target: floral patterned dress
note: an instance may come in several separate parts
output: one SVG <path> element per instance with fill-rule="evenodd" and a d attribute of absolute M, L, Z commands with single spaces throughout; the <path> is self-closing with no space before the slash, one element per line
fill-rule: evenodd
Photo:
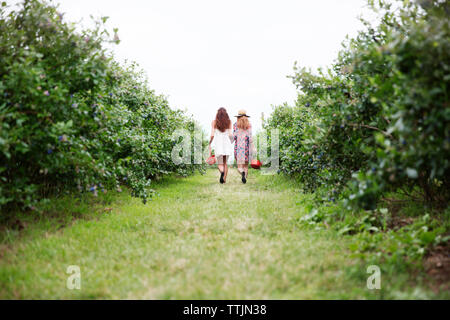
<path fill-rule="evenodd" d="M 251 126 L 246 130 L 241 129 L 237 127 L 237 122 L 233 125 L 234 147 L 234 157 L 238 164 L 244 164 L 249 162 L 250 158 L 251 147 L 253 144 L 252 134 L 252 130 Z"/>

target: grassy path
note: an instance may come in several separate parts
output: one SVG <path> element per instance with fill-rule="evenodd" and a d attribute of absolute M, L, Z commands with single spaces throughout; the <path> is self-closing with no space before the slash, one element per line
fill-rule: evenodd
<path fill-rule="evenodd" d="M 184 179 L 170 179 L 156 186 L 159 196 L 146 205 L 123 194 L 113 202 L 111 211 L 103 213 L 95 219 L 87 220 L 79 219 L 70 225 L 53 232 L 19 238 L 11 246 L 4 246 L 0 259 L 0 298 L 69 298 L 194 299 L 272 299 L 357 298 L 368 297 L 365 280 L 351 280 L 343 270 L 353 261 L 346 255 L 346 241 L 330 232 L 318 232 L 302 229 L 297 221 L 301 208 L 296 203 L 301 196 L 289 182 L 277 177 L 253 174 L 246 186 L 240 183 L 237 173 L 232 170 L 226 185 L 218 184 L 216 171 L 210 170 L 205 176 L 197 175 Z M 81 269 L 81 290 L 67 290 L 66 285 L 66 267 L 77 264 Z"/>

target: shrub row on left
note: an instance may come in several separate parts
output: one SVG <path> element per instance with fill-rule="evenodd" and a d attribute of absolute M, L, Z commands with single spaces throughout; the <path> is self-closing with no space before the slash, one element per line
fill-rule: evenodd
<path fill-rule="evenodd" d="M 104 44 L 119 42 L 117 35 L 111 36 L 104 27 L 107 18 L 96 21 L 94 29 L 77 31 L 74 24 L 66 22 L 62 14 L 53 6 L 38 0 L 24 1 L 19 10 L 11 10 L 4 2 L 0 10 L 0 207 L 4 211 L 16 206 L 32 208 L 39 201 L 51 195 L 75 189 L 96 194 L 112 188 L 119 189 L 122 183 L 131 187 L 133 195 L 142 198 L 145 202 L 150 195 L 149 185 L 151 178 L 173 172 L 184 176 L 195 169 L 193 165 L 175 165 L 169 160 L 174 142 L 170 138 L 176 128 L 194 129 L 193 120 L 180 111 L 170 110 L 167 100 L 150 89 L 144 75 L 133 65 L 121 68 L 108 54 Z"/>

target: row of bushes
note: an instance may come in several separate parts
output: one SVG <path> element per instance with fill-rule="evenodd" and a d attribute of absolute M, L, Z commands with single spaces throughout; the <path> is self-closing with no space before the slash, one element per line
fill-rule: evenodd
<path fill-rule="evenodd" d="M 182 128 L 194 131 L 194 121 L 182 112 L 170 109 L 166 98 L 149 89 L 146 78 L 135 65 L 119 66 L 105 48 L 107 44 L 120 42 L 115 30 L 112 36 L 105 28 L 106 17 L 96 21 L 94 28 L 77 31 L 75 24 L 67 22 L 54 6 L 38 0 L 25 0 L 17 11 L 2 3 L 0 11 L 0 209 L 5 210 L 13 208 L 32 208 L 40 201 L 58 193 L 75 190 L 96 193 L 118 188 L 123 184 L 130 187 L 134 196 L 141 197 L 145 203 L 152 191 L 148 188 L 152 178 L 168 173 L 189 174 L 195 169 L 194 165 L 174 165 L 171 160 L 171 152 L 174 142 L 170 137 L 175 129 Z"/>
<path fill-rule="evenodd" d="M 415 274 L 414 282 L 420 283 L 424 278 L 430 284 L 428 276 L 416 271 L 425 269 L 435 276 L 444 293 L 448 291 L 438 274 L 445 274 L 438 252 L 449 252 L 450 209 L 448 205 L 450 197 L 450 108 L 448 100 L 450 73 L 450 5 L 448 1 L 410 1 L 394 2 L 395 7 L 383 1 L 368 1 L 381 17 L 376 27 L 365 22 L 366 30 L 360 32 L 356 38 L 346 41 L 335 62 L 329 69 L 315 72 L 295 66 L 295 72 L 291 77 L 298 90 L 298 98 L 294 106 L 286 104 L 277 107 L 263 125 L 267 132 L 277 128 L 280 132 L 280 171 L 286 175 L 298 179 L 305 192 L 299 202 L 299 225 L 317 229 L 331 229 L 343 236 L 349 236 L 349 249 L 364 266 L 375 264 L 381 267 L 384 279 L 392 278 L 407 288 L 410 281 L 409 274 Z M 361 266 L 357 264 L 351 274 L 361 275 Z M 417 297 L 415 291 L 410 297 Z"/>
<path fill-rule="evenodd" d="M 375 209 L 380 198 L 388 192 L 400 191 L 415 200 L 422 200 L 429 206 L 446 208 L 450 197 L 450 116 L 449 95 L 450 66 L 449 1 L 404 1 L 396 6 L 382 1 L 369 3 L 382 19 L 375 27 L 366 22 L 366 30 L 359 32 L 357 37 L 346 42 L 335 63 L 328 69 L 315 73 L 296 66 L 292 79 L 299 92 L 295 106 L 284 105 L 276 107 L 272 115 L 264 124 L 265 129 L 279 128 L 280 132 L 280 149 L 281 171 L 299 178 L 307 191 L 327 190 L 320 195 L 325 201 L 336 201 L 341 194 L 347 201 L 348 206 L 370 209 Z"/>

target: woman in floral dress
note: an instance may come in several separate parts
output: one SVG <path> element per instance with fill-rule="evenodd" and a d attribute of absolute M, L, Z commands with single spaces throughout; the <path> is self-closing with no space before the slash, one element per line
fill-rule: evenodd
<path fill-rule="evenodd" d="M 255 154 L 255 148 L 253 142 L 251 125 L 248 119 L 249 117 L 244 110 L 239 110 L 237 117 L 237 122 L 233 126 L 233 133 L 235 145 L 234 146 L 234 154 L 235 158 L 242 181 L 245 185 L 248 175 L 248 165 L 253 152 Z"/>

